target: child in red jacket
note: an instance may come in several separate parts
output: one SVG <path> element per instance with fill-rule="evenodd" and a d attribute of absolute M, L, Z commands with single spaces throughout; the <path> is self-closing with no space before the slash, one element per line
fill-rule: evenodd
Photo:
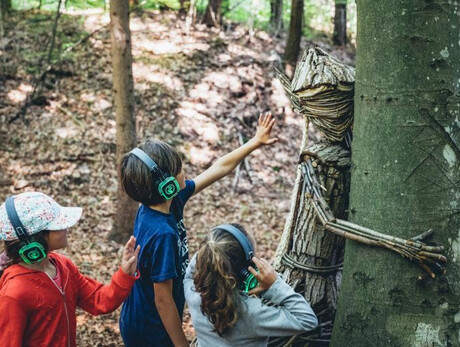
<path fill-rule="evenodd" d="M 121 267 L 113 276 L 110 285 L 103 285 L 81 274 L 73 263 L 65 256 L 52 252 L 67 245 L 67 229 L 75 224 L 81 217 L 82 209 L 78 207 L 62 207 L 51 198 L 42 193 L 35 192 L 21 194 L 8 198 L 0 208 L 0 240 L 5 241 L 6 251 L 0 255 L 0 327 L 0 346 L 76 346 L 76 310 L 77 306 L 94 315 L 108 313 L 116 309 L 128 295 L 136 279 L 137 259 L 139 248 L 135 249 L 135 238 L 131 237 L 124 249 Z"/>

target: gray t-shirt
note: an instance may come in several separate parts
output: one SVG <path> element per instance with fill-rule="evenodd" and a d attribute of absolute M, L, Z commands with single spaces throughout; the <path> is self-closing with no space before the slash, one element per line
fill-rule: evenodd
<path fill-rule="evenodd" d="M 248 296 L 242 293 L 241 297 L 242 303 L 242 313 L 234 327 L 222 337 L 217 334 L 206 316 L 200 311 L 201 299 L 200 293 L 196 292 L 193 281 L 196 259 L 196 254 L 188 266 L 184 280 L 185 297 L 191 314 L 193 324 L 198 340 L 198 346 L 203 347 L 209 346 L 230 347 L 240 346 L 249 347 L 256 347 L 267 346 L 269 337 L 282 336 L 289 336 L 313 330 L 317 326 L 318 322 L 315 314 L 304 297 L 297 293 L 279 276 L 270 288 L 261 297 L 271 302 L 277 306 L 269 306 L 263 303 L 261 298 Z"/>

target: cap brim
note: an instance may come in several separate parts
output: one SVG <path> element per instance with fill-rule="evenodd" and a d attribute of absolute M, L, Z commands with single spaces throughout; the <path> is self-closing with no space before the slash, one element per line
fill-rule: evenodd
<path fill-rule="evenodd" d="M 47 226 L 46 230 L 61 230 L 69 228 L 76 224 L 81 217 L 82 213 L 82 207 L 60 207 L 60 212 L 59 216 L 55 219 Z"/>

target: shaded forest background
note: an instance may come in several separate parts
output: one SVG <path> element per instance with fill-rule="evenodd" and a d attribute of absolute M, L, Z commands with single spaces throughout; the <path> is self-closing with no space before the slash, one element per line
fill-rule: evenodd
<path fill-rule="evenodd" d="M 196 23 L 187 35 L 179 1 L 145 1 L 131 7 L 131 22 L 136 123 L 138 143 L 154 137 L 174 145 L 184 156 L 186 176 L 192 178 L 211 165 L 217 158 L 235 148 L 254 134 L 258 114 L 270 110 L 277 119 L 276 134 L 281 140 L 274 146 L 258 150 L 233 174 L 225 178 L 191 200 L 185 212 L 191 255 L 195 252 L 200 242 L 211 227 L 224 222 L 241 222 L 257 236 L 260 256 L 272 260 L 289 208 L 304 120 L 294 114 L 274 72 L 274 67 L 280 64 L 287 40 L 286 29 L 289 25 L 291 1 L 284 1 L 283 27 L 276 36 L 269 26 L 270 1 L 227 1 L 220 28 L 210 28 L 200 22 L 206 11 L 207 1 L 201 0 L 197 3 Z M 11 11 L 3 14 L 0 44 L 0 192 L 2 201 L 10 194 L 36 190 L 52 195 L 60 204 L 82 206 L 85 214 L 79 224 L 71 230 L 69 247 L 65 251 L 84 273 L 107 283 L 119 264 L 122 246 L 108 239 L 116 204 L 115 122 L 113 106 L 108 5 L 103 1 L 67 1 L 62 7 L 56 33 L 55 48 L 49 58 L 49 49 L 58 1 L 19 1 L 13 1 Z M 314 43 L 348 64 L 354 65 L 355 6 L 348 3 L 348 46 L 334 46 L 332 41 L 334 1 L 305 1 L 301 49 Z M 118 311 L 108 316 L 93 317 L 79 310 L 77 345 L 122 345 L 118 327 Z M 39 92 L 32 95 L 35 83 L 45 69 L 49 70 Z M 186 312 L 184 324 L 188 337 L 193 338 L 193 330 Z M 312 131 L 311 139 L 320 136 Z"/>

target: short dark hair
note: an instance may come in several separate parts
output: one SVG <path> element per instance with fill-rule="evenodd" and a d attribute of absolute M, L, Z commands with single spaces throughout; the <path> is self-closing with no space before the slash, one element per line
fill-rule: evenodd
<path fill-rule="evenodd" d="M 147 206 L 154 205 L 165 202 L 165 199 L 159 194 L 156 183 L 159 177 L 153 177 L 152 173 L 148 167 L 137 157 L 130 153 L 126 153 L 123 157 L 119 167 L 119 174 L 123 189 L 130 198 Z M 182 171 L 182 160 L 180 154 L 172 147 L 165 142 L 153 140 L 149 140 L 142 144 L 139 148 L 152 158 L 159 167 L 165 174 L 175 177 Z"/>

